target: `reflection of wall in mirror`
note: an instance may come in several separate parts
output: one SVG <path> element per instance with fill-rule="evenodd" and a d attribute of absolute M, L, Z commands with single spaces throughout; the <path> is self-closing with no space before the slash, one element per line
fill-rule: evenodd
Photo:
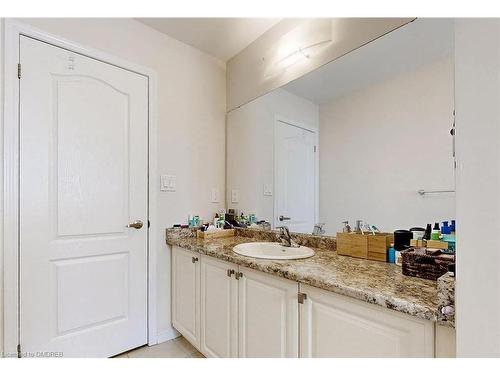
<path fill-rule="evenodd" d="M 416 193 L 422 187 L 433 190 L 454 189 L 454 175 L 451 138 L 449 132 L 453 122 L 453 60 L 445 59 L 421 67 L 415 71 L 398 75 L 388 80 L 348 94 L 320 107 L 320 221 L 326 223 L 325 228 L 330 235 L 342 229 L 342 220 L 349 220 L 352 224 L 357 219 L 363 219 L 383 230 L 391 231 L 395 229 L 423 226 L 427 223 L 455 218 L 455 194 L 436 194 L 423 197 Z"/>
<path fill-rule="evenodd" d="M 273 222 L 274 194 L 266 194 L 269 187 L 273 185 L 273 171 L 274 123 L 277 115 L 299 124 L 303 124 L 313 128 L 318 128 L 318 122 L 319 110 L 317 105 L 307 100 L 292 94 L 282 89 L 278 89 L 228 113 L 227 126 L 227 199 L 229 208 L 236 208 L 246 213 L 255 213 L 258 219 Z M 238 190 L 239 196 L 239 202 L 235 204 L 231 203 L 231 190 Z"/>

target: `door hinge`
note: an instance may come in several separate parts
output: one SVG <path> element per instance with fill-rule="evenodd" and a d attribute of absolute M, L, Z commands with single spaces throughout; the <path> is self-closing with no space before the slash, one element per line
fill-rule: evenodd
<path fill-rule="evenodd" d="M 300 304 L 304 304 L 304 302 L 307 298 L 307 294 L 299 292 L 298 295 L 298 303 Z"/>
<path fill-rule="evenodd" d="M 316 154 L 317 148 L 317 146 L 316 145 L 312 146 L 314 147 L 314 151 Z"/>
<path fill-rule="evenodd" d="M 22 64 L 18 63 L 17 68 L 17 74 L 19 80 L 21 77 L 21 65 Z"/>
<path fill-rule="evenodd" d="M 18 358 L 22 358 L 21 346 L 19 343 L 17 346 L 17 356 Z"/>

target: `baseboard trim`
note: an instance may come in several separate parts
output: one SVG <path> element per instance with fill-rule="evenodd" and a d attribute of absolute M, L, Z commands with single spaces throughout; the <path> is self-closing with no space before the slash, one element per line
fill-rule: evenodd
<path fill-rule="evenodd" d="M 157 338 L 157 342 L 158 344 L 163 342 L 171 340 L 180 336 L 182 335 L 176 330 L 172 327 L 170 328 L 158 333 Z"/>

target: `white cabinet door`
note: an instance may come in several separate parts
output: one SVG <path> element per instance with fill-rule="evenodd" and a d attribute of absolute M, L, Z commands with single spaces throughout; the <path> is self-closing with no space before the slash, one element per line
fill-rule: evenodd
<path fill-rule="evenodd" d="M 272 276 L 240 266 L 240 274 L 238 282 L 238 294 L 239 302 L 238 307 L 239 323 L 238 338 L 238 354 L 240 358 L 255 357 L 298 357 L 298 305 L 297 301 L 298 283 Z"/>
<path fill-rule="evenodd" d="M 308 286 L 300 285 L 301 292 L 305 293 L 307 297 L 301 307 L 301 357 L 434 357 L 434 343 L 433 322 L 422 320 L 380 307 Z"/>
<path fill-rule="evenodd" d="M 137 220 L 147 223 L 148 117 L 148 78 L 141 75 L 22 35 L 19 41 L 22 76 L 20 80 L 20 133 L 19 205 L 20 219 L 20 341 L 24 352 L 62 352 L 65 357 L 107 357 L 147 344 L 147 225 L 131 229 L 125 226 Z"/>
<path fill-rule="evenodd" d="M 199 254 L 174 246 L 172 250 L 172 324 L 189 342 L 199 350 L 200 346 L 200 264 L 199 260 L 201 256 Z"/>
<path fill-rule="evenodd" d="M 237 281 L 233 275 L 239 270 L 237 265 L 214 259 L 207 256 L 202 256 L 201 261 L 201 340 L 200 351 L 207 357 L 215 357 L 224 358 L 237 357 L 237 312 L 238 306 L 237 291 Z"/>

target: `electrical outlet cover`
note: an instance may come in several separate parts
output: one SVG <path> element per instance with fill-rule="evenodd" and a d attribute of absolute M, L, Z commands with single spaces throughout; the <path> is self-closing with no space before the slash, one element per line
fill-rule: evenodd
<path fill-rule="evenodd" d="M 264 184 L 263 189 L 263 195 L 266 196 L 272 196 L 273 194 L 273 188 L 272 184 Z"/>
<path fill-rule="evenodd" d="M 160 190 L 162 191 L 171 192 L 175 192 L 176 190 L 176 176 L 174 175 L 161 175 L 160 178 Z"/>
<path fill-rule="evenodd" d="M 211 202 L 214 203 L 218 203 L 220 202 L 219 193 L 219 189 L 217 188 L 212 188 L 211 193 Z"/>
<path fill-rule="evenodd" d="M 231 192 L 231 203 L 238 203 L 239 201 L 239 190 L 237 190 L 233 189 Z"/>

